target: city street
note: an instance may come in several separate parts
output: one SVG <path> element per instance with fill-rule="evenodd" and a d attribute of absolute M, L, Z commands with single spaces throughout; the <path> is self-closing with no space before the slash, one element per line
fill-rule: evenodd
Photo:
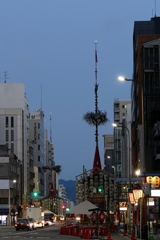
<path fill-rule="evenodd" d="M 20 239 L 39 239 L 46 240 L 54 239 L 61 240 L 72 240 L 83 239 L 77 236 L 65 235 L 60 235 L 60 226 L 62 225 L 55 225 L 55 226 L 43 228 L 44 229 L 39 229 L 32 231 L 22 231 L 16 232 L 14 226 L 0 226 L 0 239 L 9 239 L 7 240 L 15 239 L 19 240 Z M 114 240 L 125 240 L 123 239 L 130 240 L 131 238 L 131 236 L 123 236 L 123 234 L 122 232 L 114 233 L 111 232 L 111 239 Z M 157 235 L 153 237 L 156 240 L 160 239 L 160 235 Z M 99 237 L 99 239 L 107 239 L 107 235 L 106 237 Z M 136 239 L 138 240 L 137 237 Z"/>

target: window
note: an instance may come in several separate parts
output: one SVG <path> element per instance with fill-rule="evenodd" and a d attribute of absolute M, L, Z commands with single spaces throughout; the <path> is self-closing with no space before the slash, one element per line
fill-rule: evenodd
<path fill-rule="evenodd" d="M 40 129 L 40 123 L 38 123 L 38 129 Z"/>
<path fill-rule="evenodd" d="M 14 153 L 14 143 L 11 143 L 11 152 Z"/>
<path fill-rule="evenodd" d="M 8 117 L 6 117 L 6 128 L 8 128 L 8 121 L 9 123 Z"/>
<path fill-rule="evenodd" d="M 14 127 L 14 117 L 11 117 L 11 127 Z"/>
<path fill-rule="evenodd" d="M 40 145 L 38 145 L 38 150 L 40 150 Z"/>
<path fill-rule="evenodd" d="M 0 204 L 8 204 L 8 198 L 0 198 Z"/>
<path fill-rule="evenodd" d="M 38 162 L 40 162 L 40 156 L 38 156 Z"/>
<path fill-rule="evenodd" d="M 14 141 L 14 130 L 11 130 L 11 141 Z"/>
<path fill-rule="evenodd" d="M 8 130 L 6 130 L 6 141 L 9 141 L 9 137 Z"/>

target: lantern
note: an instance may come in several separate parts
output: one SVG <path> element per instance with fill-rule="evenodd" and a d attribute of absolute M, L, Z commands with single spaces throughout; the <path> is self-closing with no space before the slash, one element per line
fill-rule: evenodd
<path fill-rule="evenodd" d="M 135 204 L 136 202 L 134 198 L 134 197 L 133 193 L 129 193 L 129 199 L 131 204 Z"/>
<path fill-rule="evenodd" d="M 143 195 L 144 195 L 142 190 L 135 189 L 133 190 L 133 194 L 136 204 L 138 201 L 138 199 L 143 197 Z"/>
<path fill-rule="evenodd" d="M 104 222 L 105 216 L 104 212 L 100 212 L 99 216 L 99 220 L 102 224 Z"/>
<path fill-rule="evenodd" d="M 97 214 L 98 213 L 94 212 L 92 214 L 92 221 L 94 224 L 97 220 Z"/>

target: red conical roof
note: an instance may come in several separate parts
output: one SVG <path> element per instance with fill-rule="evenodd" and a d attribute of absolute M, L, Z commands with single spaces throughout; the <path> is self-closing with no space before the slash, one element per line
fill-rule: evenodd
<path fill-rule="evenodd" d="M 96 146 L 94 160 L 93 165 L 93 169 L 96 168 L 101 169 L 101 163 L 100 159 L 99 150 L 98 146 Z"/>

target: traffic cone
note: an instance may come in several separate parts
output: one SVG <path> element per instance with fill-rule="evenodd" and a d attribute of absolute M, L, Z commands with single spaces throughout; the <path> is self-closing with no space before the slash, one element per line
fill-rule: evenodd
<path fill-rule="evenodd" d="M 108 236 L 107 240 L 112 240 L 111 237 L 110 228 L 108 231 Z"/>
<path fill-rule="evenodd" d="M 91 230 L 87 229 L 86 232 L 86 234 L 85 238 L 87 239 L 91 239 Z"/>
<path fill-rule="evenodd" d="M 134 231 L 132 231 L 131 238 L 131 240 L 135 240 L 134 235 Z"/>
<path fill-rule="evenodd" d="M 126 230 L 124 228 L 123 236 L 128 236 L 126 234 Z"/>
<path fill-rule="evenodd" d="M 151 227 L 150 231 L 150 235 L 149 240 L 155 240 L 153 236 L 153 229 Z"/>

